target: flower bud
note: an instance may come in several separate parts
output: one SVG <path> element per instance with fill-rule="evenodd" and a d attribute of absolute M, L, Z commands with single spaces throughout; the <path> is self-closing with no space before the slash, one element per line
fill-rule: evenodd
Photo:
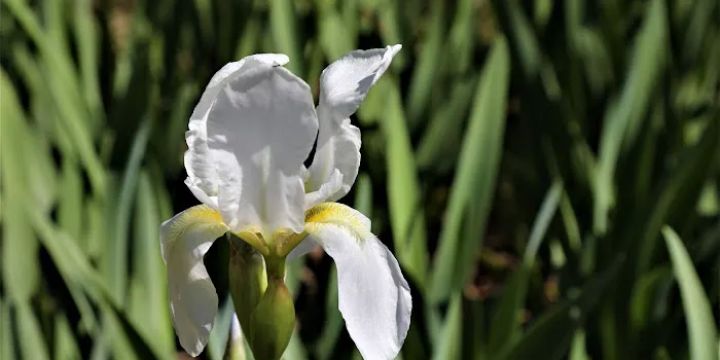
<path fill-rule="evenodd" d="M 288 344 L 293 332 L 295 321 L 295 313 L 293 299 L 282 278 L 276 278 L 270 277 L 268 287 L 260 302 L 251 316 L 251 331 L 248 335 L 248 339 L 256 359 L 266 359 L 271 360 L 280 359 Z"/>
<path fill-rule="evenodd" d="M 264 261 L 262 255 L 249 245 L 237 237 L 230 235 L 229 283 L 229 286 L 236 313 L 242 329 L 246 334 L 250 332 L 251 326 L 250 319 L 253 312 L 263 296 L 267 287 L 267 280 Z"/>
<path fill-rule="evenodd" d="M 256 359 L 265 359 L 272 360 L 280 358 L 288 344 L 294 328 L 295 316 L 293 298 L 284 282 L 285 268 L 285 257 L 264 257 L 251 246 L 238 238 L 231 236 L 229 271 L 230 290 L 239 322 Z"/>

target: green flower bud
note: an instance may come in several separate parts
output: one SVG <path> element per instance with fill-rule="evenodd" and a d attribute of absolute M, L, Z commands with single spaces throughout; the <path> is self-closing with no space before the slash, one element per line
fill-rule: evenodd
<path fill-rule="evenodd" d="M 293 298 L 284 282 L 285 268 L 285 258 L 278 256 L 269 256 L 263 257 L 259 252 L 242 240 L 230 234 L 230 250 L 229 273 L 230 290 L 239 322 L 256 359 L 279 360 L 288 344 L 294 328 L 295 316 Z"/>
<path fill-rule="evenodd" d="M 262 255 L 244 241 L 230 234 L 229 284 L 229 286 L 235 309 L 242 329 L 246 334 L 250 332 L 252 326 L 250 319 L 253 312 L 263 296 L 267 287 L 267 280 L 264 261 Z"/>
<path fill-rule="evenodd" d="M 265 359 L 272 360 L 280 358 L 288 344 L 293 332 L 295 321 L 295 310 L 292 296 L 284 282 L 285 258 L 266 258 L 268 281 L 268 286 L 263 296 L 251 316 L 251 330 L 247 335 L 250 346 L 256 359 Z"/>

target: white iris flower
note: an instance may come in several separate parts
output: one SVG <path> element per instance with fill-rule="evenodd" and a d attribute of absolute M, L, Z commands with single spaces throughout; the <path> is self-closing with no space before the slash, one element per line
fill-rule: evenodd
<path fill-rule="evenodd" d="M 319 105 L 315 108 L 309 85 L 283 67 L 289 60 L 285 54 L 263 54 L 250 56 L 224 66 L 212 78 L 191 116 L 186 138 L 189 149 L 185 154 L 186 184 L 202 204 L 183 211 L 161 225 L 162 254 L 168 270 L 172 314 L 177 334 L 184 349 L 193 356 L 198 355 L 206 345 L 218 307 L 218 298 L 202 259 L 213 242 L 228 232 L 248 243 L 268 260 L 300 255 L 317 243 L 334 259 L 338 270 L 339 306 L 349 333 L 365 359 L 388 359 L 397 356 L 409 327 L 412 304 L 409 287 L 394 256 L 370 231 L 370 220 L 358 211 L 335 201 L 346 195 L 357 177 L 360 158 L 360 130 L 350 123 L 349 117 L 355 112 L 371 87 L 385 71 L 401 46 L 395 45 L 384 48 L 351 52 L 326 68 L 321 75 Z M 308 169 L 303 165 L 317 139 L 317 146 L 312 164 Z"/>

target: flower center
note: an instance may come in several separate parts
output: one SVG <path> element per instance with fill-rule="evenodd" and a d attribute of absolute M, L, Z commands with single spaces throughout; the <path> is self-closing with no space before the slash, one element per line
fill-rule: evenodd
<path fill-rule="evenodd" d="M 250 229 L 233 234 L 250 245 L 263 255 L 266 256 L 276 256 L 284 258 L 291 251 L 308 235 L 304 232 L 300 233 L 296 233 L 286 229 L 282 229 L 275 232 L 273 234 L 269 239 L 264 237 L 261 232 Z"/>

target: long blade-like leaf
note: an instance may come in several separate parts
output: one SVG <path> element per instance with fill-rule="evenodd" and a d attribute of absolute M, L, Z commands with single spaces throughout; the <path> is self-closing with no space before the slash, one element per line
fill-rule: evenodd
<path fill-rule="evenodd" d="M 716 351 L 715 344 L 717 337 L 717 328 L 707 295 L 697 274 L 690 258 L 681 240 L 672 228 L 665 226 L 662 231 L 673 265 L 674 273 L 679 286 L 685 312 L 690 344 L 690 353 L 692 358 L 698 360 L 718 360 L 718 355 Z"/>
<path fill-rule="evenodd" d="M 467 278 L 472 268 L 474 257 L 482 243 L 484 227 L 495 190 L 495 182 L 501 156 L 505 119 L 505 108 L 509 77 L 509 55 L 505 39 L 498 36 L 483 70 L 470 120 L 470 124 L 464 139 L 442 231 L 431 280 L 431 300 L 436 301 L 446 300 L 452 290 L 459 289 Z M 463 221 L 477 223 L 478 234 L 461 234 Z M 470 219 L 465 217 L 471 200 L 479 205 L 478 217 Z"/>

